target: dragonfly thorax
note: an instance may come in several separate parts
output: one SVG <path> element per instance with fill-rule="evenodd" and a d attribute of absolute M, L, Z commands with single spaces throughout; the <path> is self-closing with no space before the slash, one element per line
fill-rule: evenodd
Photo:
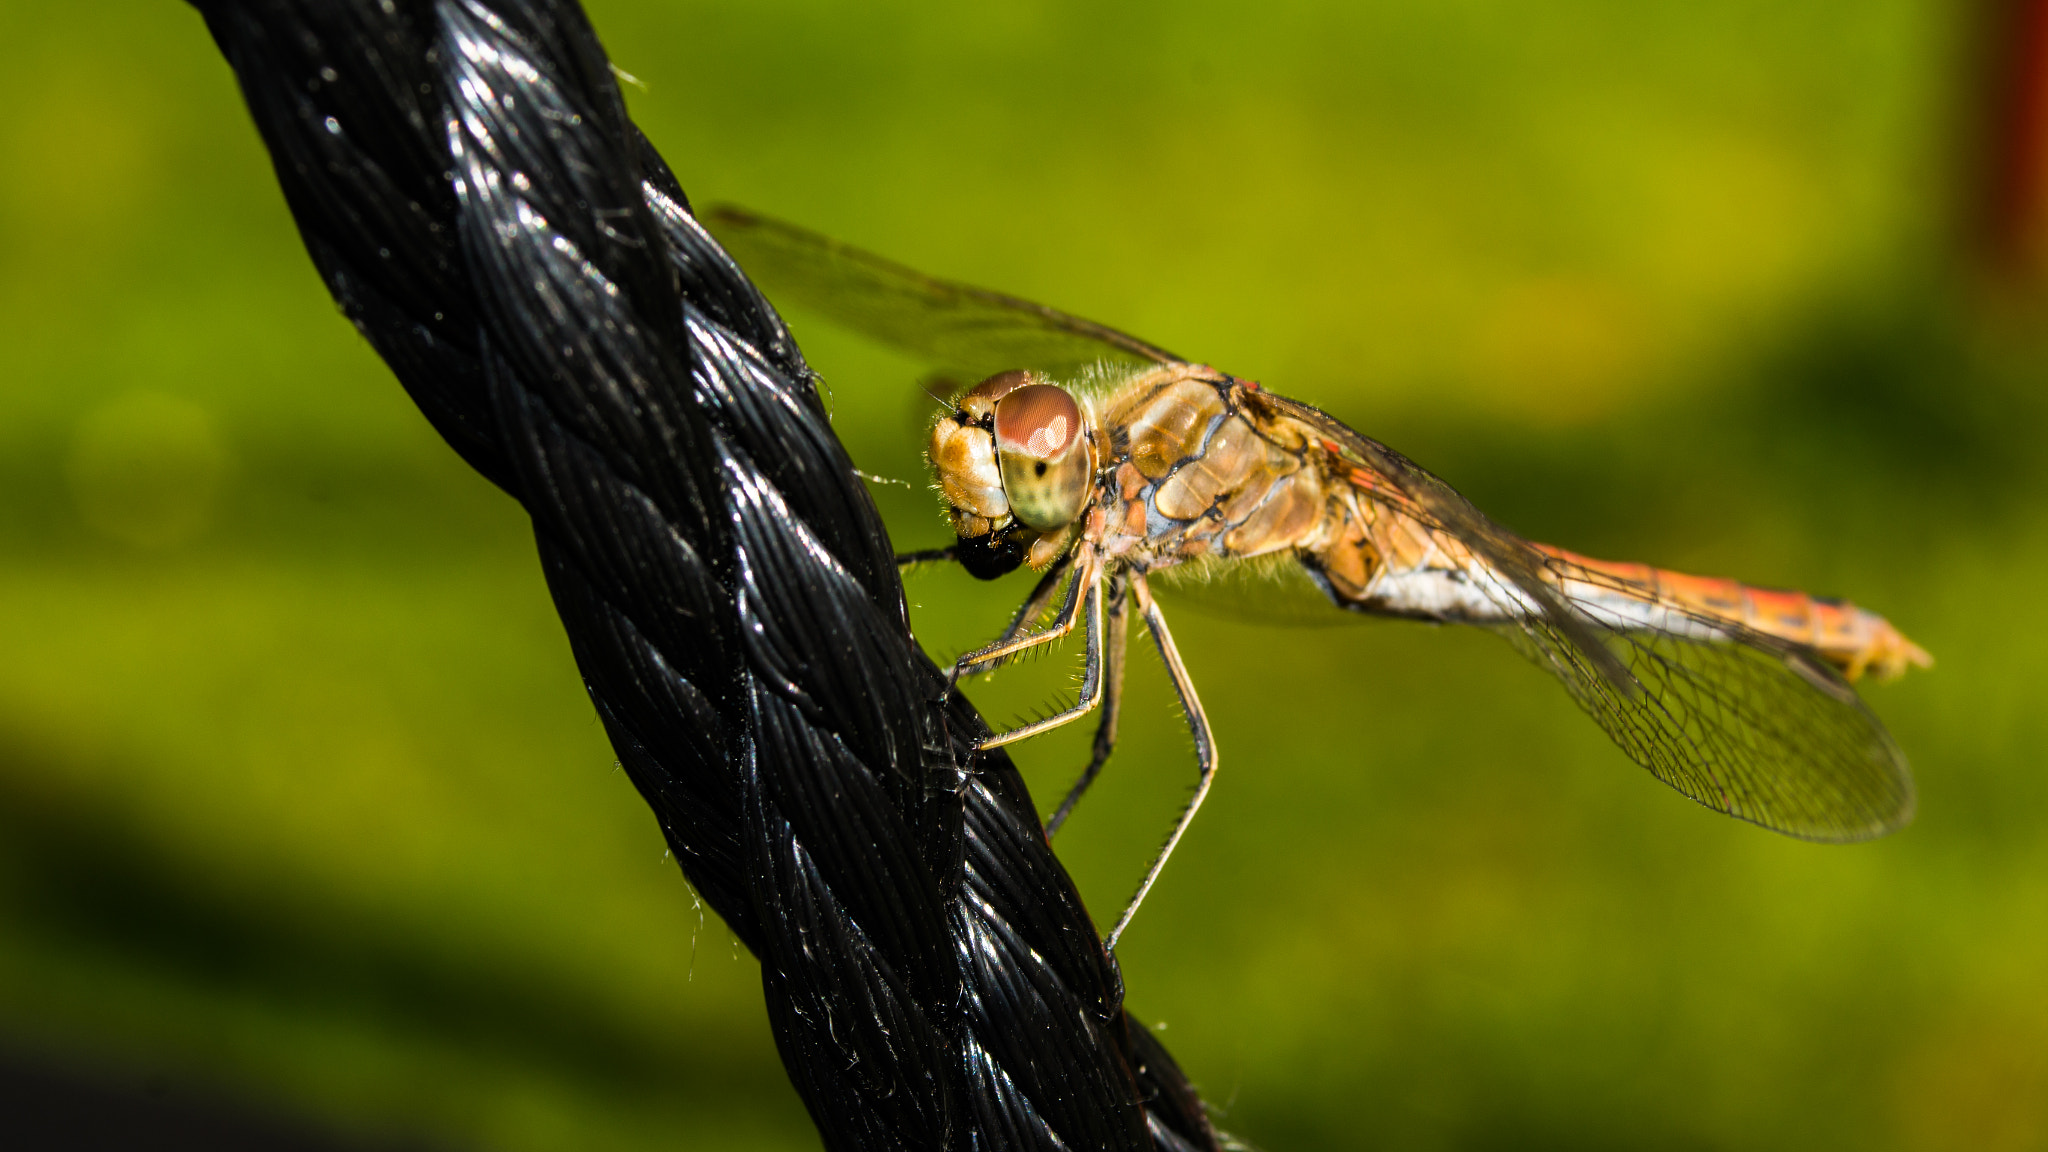
<path fill-rule="evenodd" d="M 1067 530 L 1086 509 L 1093 486 L 1094 462 L 1087 417 L 1071 393 L 1033 373 L 1014 369 L 991 377 L 962 394 L 955 411 L 940 418 L 934 426 L 929 452 L 954 530 L 964 544 L 963 557 L 976 575 L 998 576 L 1027 561 L 1039 567 L 1056 557 Z"/>

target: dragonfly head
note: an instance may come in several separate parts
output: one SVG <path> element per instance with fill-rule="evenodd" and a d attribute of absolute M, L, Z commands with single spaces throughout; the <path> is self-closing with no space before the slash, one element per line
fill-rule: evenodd
<path fill-rule="evenodd" d="M 989 579 L 1014 569 L 1027 558 L 1037 567 L 1057 556 L 1057 547 L 1032 547 L 1043 539 L 1062 535 L 1086 508 L 1094 467 L 1083 412 L 1071 393 L 1033 373 L 1014 369 L 988 378 L 961 396 L 955 411 L 941 418 L 933 428 L 930 455 L 957 535 L 962 539 L 961 558 L 973 574 Z"/>

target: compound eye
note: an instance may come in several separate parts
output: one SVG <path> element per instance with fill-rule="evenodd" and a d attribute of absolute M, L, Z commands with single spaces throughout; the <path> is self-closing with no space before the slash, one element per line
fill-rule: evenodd
<path fill-rule="evenodd" d="M 1080 420 L 1078 405 L 1064 389 L 1047 384 L 1028 384 L 1008 392 L 997 401 L 994 428 L 998 452 L 1021 452 L 1040 460 L 1050 460 L 1058 456 L 1078 437 Z"/>
<path fill-rule="evenodd" d="M 995 443 L 1005 492 L 1013 515 L 1023 524 L 1043 531 L 1063 527 L 1079 516 L 1088 495 L 1091 467 L 1079 406 L 1065 389 L 1045 384 L 1024 384 L 1004 393 L 996 404 L 994 416 Z"/>
<path fill-rule="evenodd" d="M 977 422 L 990 413 L 997 403 L 1010 393 L 1026 386 L 1038 383 L 1038 375 L 1022 369 L 1013 369 L 989 377 L 960 395 L 954 405 L 960 412 Z"/>

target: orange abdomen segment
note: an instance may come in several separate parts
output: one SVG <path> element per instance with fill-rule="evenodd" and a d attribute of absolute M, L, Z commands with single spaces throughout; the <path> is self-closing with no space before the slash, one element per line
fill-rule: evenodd
<path fill-rule="evenodd" d="M 1648 605 L 1673 607 L 1708 618 L 1724 620 L 1810 648 L 1855 680 L 1867 671 L 1886 679 L 1898 676 L 1909 666 L 1930 667 L 1932 656 L 1907 639 L 1884 618 L 1846 601 L 1794 591 L 1755 587 L 1731 579 L 1696 576 L 1640 564 L 1600 561 L 1540 543 L 1534 547 L 1560 564 L 1553 567 L 1568 594 L 1579 599 L 1629 598 Z M 1605 579 L 1591 582 L 1572 579 L 1573 566 Z"/>

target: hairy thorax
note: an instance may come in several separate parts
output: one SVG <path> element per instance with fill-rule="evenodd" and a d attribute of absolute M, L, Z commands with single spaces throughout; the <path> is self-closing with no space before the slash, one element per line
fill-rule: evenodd
<path fill-rule="evenodd" d="M 1312 546 L 1325 510 L 1327 488 L 1306 438 L 1259 418 L 1261 395 L 1256 386 L 1199 366 L 1177 365 L 1156 370 L 1127 383 L 1114 406 L 1100 413 L 1098 426 L 1114 438 L 1102 458 L 1119 463 L 1100 479 L 1104 495 L 1088 528 L 1104 554 L 1140 569 L 1160 568 L 1196 559 L 1246 558 Z"/>

